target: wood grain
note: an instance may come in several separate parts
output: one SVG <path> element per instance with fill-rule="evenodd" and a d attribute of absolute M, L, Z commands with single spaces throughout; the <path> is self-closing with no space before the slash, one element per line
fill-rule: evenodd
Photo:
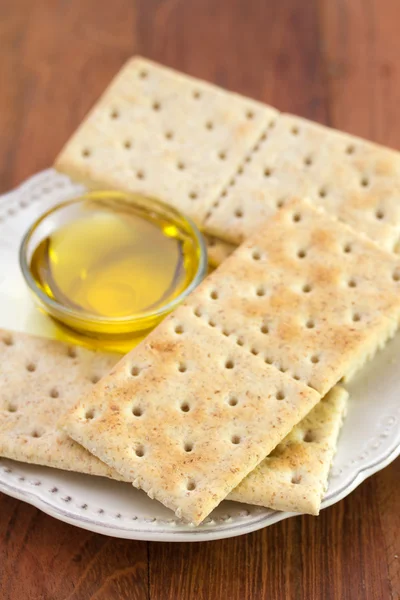
<path fill-rule="evenodd" d="M 0 7 L 0 192 L 5 191 L 35 172 L 50 165 L 58 151 L 125 59 L 136 52 L 303 116 L 400 148 L 400 125 L 397 114 L 400 101 L 400 37 L 396 31 L 400 16 L 399 0 L 278 0 L 145 0 L 81 1 L 75 0 L 2 0 Z M 400 459 L 365 483 L 342 502 L 324 511 L 319 518 L 297 517 L 244 537 L 201 544 L 165 544 L 125 541 L 104 537 L 63 524 L 16 500 L 0 495 L 0 600 L 193 600 L 400 600 L 400 513 L 398 504 Z"/>

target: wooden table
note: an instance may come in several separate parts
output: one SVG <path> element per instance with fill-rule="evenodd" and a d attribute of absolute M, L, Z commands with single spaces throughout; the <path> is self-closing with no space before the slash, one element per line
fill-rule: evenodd
<path fill-rule="evenodd" d="M 50 165 L 60 148 L 126 58 L 135 52 L 290 111 L 400 149 L 400 71 L 399 0 L 112 0 L 1 0 L 0 11 L 0 191 L 6 191 L 30 175 Z M 149 599 L 154 600 L 284 600 L 390 600 L 400 599 L 400 525 L 399 494 L 400 459 L 367 481 L 348 498 L 323 512 L 319 518 L 297 517 L 247 536 L 223 541 L 195 544 L 168 544 L 122 541 L 93 534 L 54 520 L 30 506 L 0 494 L 0 600 L 89 600 Z"/>

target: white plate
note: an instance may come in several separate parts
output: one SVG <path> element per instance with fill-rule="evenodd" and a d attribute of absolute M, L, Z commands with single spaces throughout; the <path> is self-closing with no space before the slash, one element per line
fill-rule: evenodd
<path fill-rule="evenodd" d="M 123 538 L 162 541 L 198 541 L 218 539 L 248 533 L 294 515 L 226 501 L 217 508 L 202 526 L 196 528 L 181 524 L 168 509 L 127 484 L 0 459 L 0 491 L 30 503 L 56 518 L 89 530 Z M 322 506 L 326 507 L 345 497 L 367 477 L 386 466 L 400 454 L 400 405 L 398 398 L 400 387 L 400 335 L 398 335 L 350 385 L 351 401 L 331 475 L 329 489 Z M 82 191 L 82 187 L 74 184 L 66 177 L 47 170 L 35 176 L 14 191 L 0 197 L 0 327 L 50 336 L 54 334 L 54 326 L 49 319 L 37 311 L 26 288 L 18 267 L 18 247 L 23 234 L 37 216 L 55 204 Z"/>

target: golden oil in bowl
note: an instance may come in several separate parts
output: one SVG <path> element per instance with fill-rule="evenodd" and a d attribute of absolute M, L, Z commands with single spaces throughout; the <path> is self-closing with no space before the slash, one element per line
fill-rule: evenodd
<path fill-rule="evenodd" d="M 117 192 L 93 192 L 59 205 L 42 216 L 27 233 L 21 247 L 21 266 L 27 281 L 42 309 L 69 329 L 96 341 L 95 346 L 124 352 L 134 345 L 138 338 L 151 329 L 197 285 L 206 272 L 207 258 L 202 237 L 191 222 L 173 209 L 151 198 Z"/>

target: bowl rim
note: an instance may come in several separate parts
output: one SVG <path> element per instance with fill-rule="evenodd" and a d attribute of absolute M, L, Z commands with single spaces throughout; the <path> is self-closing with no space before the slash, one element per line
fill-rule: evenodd
<path fill-rule="evenodd" d="M 207 249 L 204 238 L 197 226 L 190 218 L 173 207 L 160 200 L 144 194 L 124 192 L 117 190 L 98 190 L 83 193 L 77 196 L 61 202 L 51 208 L 40 215 L 27 230 L 22 239 L 19 250 L 19 265 L 25 281 L 32 292 L 41 302 L 44 306 L 58 313 L 57 317 L 62 321 L 62 316 L 81 322 L 103 325 L 134 325 L 146 320 L 159 318 L 169 313 L 176 307 L 193 291 L 206 275 L 208 264 Z M 189 225 L 189 229 L 200 250 L 198 268 L 188 286 L 183 289 L 179 295 L 169 302 L 156 309 L 145 311 L 122 317 L 109 317 L 97 315 L 86 311 L 76 311 L 49 297 L 37 284 L 31 273 L 27 256 L 28 245 L 35 231 L 46 219 L 65 207 L 75 204 L 101 199 L 100 196 L 111 196 L 113 200 L 123 203 L 129 199 L 137 205 L 141 202 L 149 202 L 163 212 L 172 213 L 177 219 L 185 221 Z"/>

